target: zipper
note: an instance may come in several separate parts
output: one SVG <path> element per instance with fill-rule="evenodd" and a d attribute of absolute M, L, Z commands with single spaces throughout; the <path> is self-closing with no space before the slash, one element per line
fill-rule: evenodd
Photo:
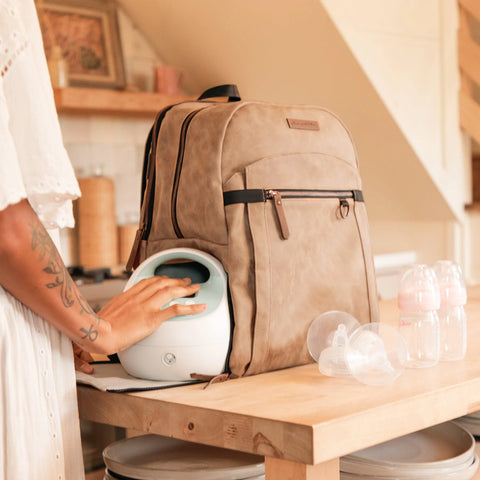
<path fill-rule="evenodd" d="M 139 227 L 137 230 L 130 254 L 126 264 L 126 271 L 130 271 L 138 266 L 140 262 L 140 248 L 142 241 L 146 239 L 150 233 L 154 199 L 155 165 L 156 139 L 158 136 L 161 125 L 168 111 L 176 105 L 170 105 L 160 111 L 157 115 L 147 138 L 144 153 L 144 157 L 142 174 L 141 197 L 141 206 Z"/>
<path fill-rule="evenodd" d="M 290 234 L 283 206 L 282 200 L 282 196 L 280 191 L 271 189 L 265 191 L 265 198 L 268 200 L 273 200 L 273 203 L 283 240 L 284 239 L 288 239 Z"/>
<path fill-rule="evenodd" d="M 266 200 L 272 200 L 274 203 L 274 207 L 281 233 L 282 239 L 287 240 L 290 234 L 284 209 L 282 199 L 307 198 L 319 198 L 323 199 L 330 198 L 337 198 L 339 201 L 339 213 L 342 219 L 346 219 L 350 210 L 348 199 L 352 199 L 356 200 L 356 191 L 350 190 L 307 190 L 303 189 L 299 190 L 291 189 L 264 189 L 266 202 Z"/>
<path fill-rule="evenodd" d="M 300 189 L 263 189 L 267 192 L 277 192 L 281 194 L 282 198 L 325 198 L 354 199 L 358 201 L 363 201 L 363 198 L 360 199 L 361 196 L 360 191 L 354 190 L 332 190 Z"/>
<path fill-rule="evenodd" d="M 184 120 L 181 128 L 179 146 L 176 165 L 171 197 L 171 216 L 173 228 L 178 239 L 179 238 L 184 238 L 178 223 L 177 214 L 177 206 L 179 183 L 183 166 L 185 150 L 185 145 L 188 128 L 195 115 L 205 108 L 201 108 L 190 112 Z"/>
<path fill-rule="evenodd" d="M 154 205 L 154 200 L 155 188 L 154 188 L 156 172 L 156 149 L 157 141 L 161 126 L 168 111 L 179 104 L 174 104 L 167 107 L 160 111 L 156 118 L 149 135 L 149 139 L 146 141 L 150 143 L 149 149 L 145 148 L 144 159 L 144 169 L 142 176 L 142 193 L 141 214 L 144 219 L 144 235 L 143 239 L 147 239 L 151 230 Z M 149 198 L 144 198 L 143 195 L 148 189 L 148 183 L 151 183 L 150 188 L 150 193 Z M 143 205 L 146 201 L 148 203 L 148 207 L 143 213 Z"/>
<path fill-rule="evenodd" d="M 339 200 L 339 214 L 342 219 L 346 219 L 349 215 L 350 209 L 349 199 L 356 201 L 363 202 L 364 200 L 362 191 L 358 190 L 324 190 L 302 189 L 245 189 L 245 190 L 224 191 L 224 206 L 236 203 L 255 203 L 273 201 L 273 205 L 280 229 L 281 235 L 284 240 L 288 239 L 290 234 L 283 204 L 283 199 L 306 198 L 318 199 L 335 198 Z"/>

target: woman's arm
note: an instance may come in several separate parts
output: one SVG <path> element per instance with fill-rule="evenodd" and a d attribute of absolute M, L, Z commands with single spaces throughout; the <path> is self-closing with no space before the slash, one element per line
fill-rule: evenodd
<path fill-rule="evenodd" d="M 164 321 L 174 316 L 198 313 L 205 309 L 205 305 L 174 305 L 162 310 L 162 307 L 174 298 L 191 295 L 199 290 L 199 285 L 190 285 L 189 279 L 171 279 L 164 277 L 154 277 L 141 281 L 125 292 L 117 296 L 96 314 L 82 296 L 69 274 L 53 242 L 26 199 L 0 211 L 0 285 L 28 307 L 68 336 L 85 350 L 94 353 L 111 354 L 124 349 L 150 334 Z"/>

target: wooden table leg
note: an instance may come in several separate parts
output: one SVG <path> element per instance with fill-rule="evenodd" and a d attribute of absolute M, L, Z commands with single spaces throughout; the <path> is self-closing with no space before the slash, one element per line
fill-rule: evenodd
<path fill-rule="evenodd" d="M 335 459 L 315 465 L 308 465 L 280 459 L 269 457 L 265 457 L 265 480 L 340 480 L 339 459 Z"/>

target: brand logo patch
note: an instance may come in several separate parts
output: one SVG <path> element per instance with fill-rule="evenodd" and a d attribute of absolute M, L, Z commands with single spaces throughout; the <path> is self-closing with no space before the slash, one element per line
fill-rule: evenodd
<path fill-rule="evenodd" d="M 289 128 L 293 129 L 312 130 L 316 130 L 316 131 L 320 130 L 320 128 L 318 122 L 314 120 L 296 119 L 291 118 L 287 118 L 287 121 Z"/>

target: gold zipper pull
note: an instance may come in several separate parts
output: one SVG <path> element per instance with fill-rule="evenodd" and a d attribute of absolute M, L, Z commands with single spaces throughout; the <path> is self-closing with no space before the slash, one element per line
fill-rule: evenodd
<path fill-rule="evenodd" d="M 282 237 L 286 241 L 289 237 L 289 231 L 287 221 L 284 210 L 281 195 L 278 191 L 274 190 L 267 190 L 267 198 L 273 200 L 275 210 L 280 228 Z"/>

